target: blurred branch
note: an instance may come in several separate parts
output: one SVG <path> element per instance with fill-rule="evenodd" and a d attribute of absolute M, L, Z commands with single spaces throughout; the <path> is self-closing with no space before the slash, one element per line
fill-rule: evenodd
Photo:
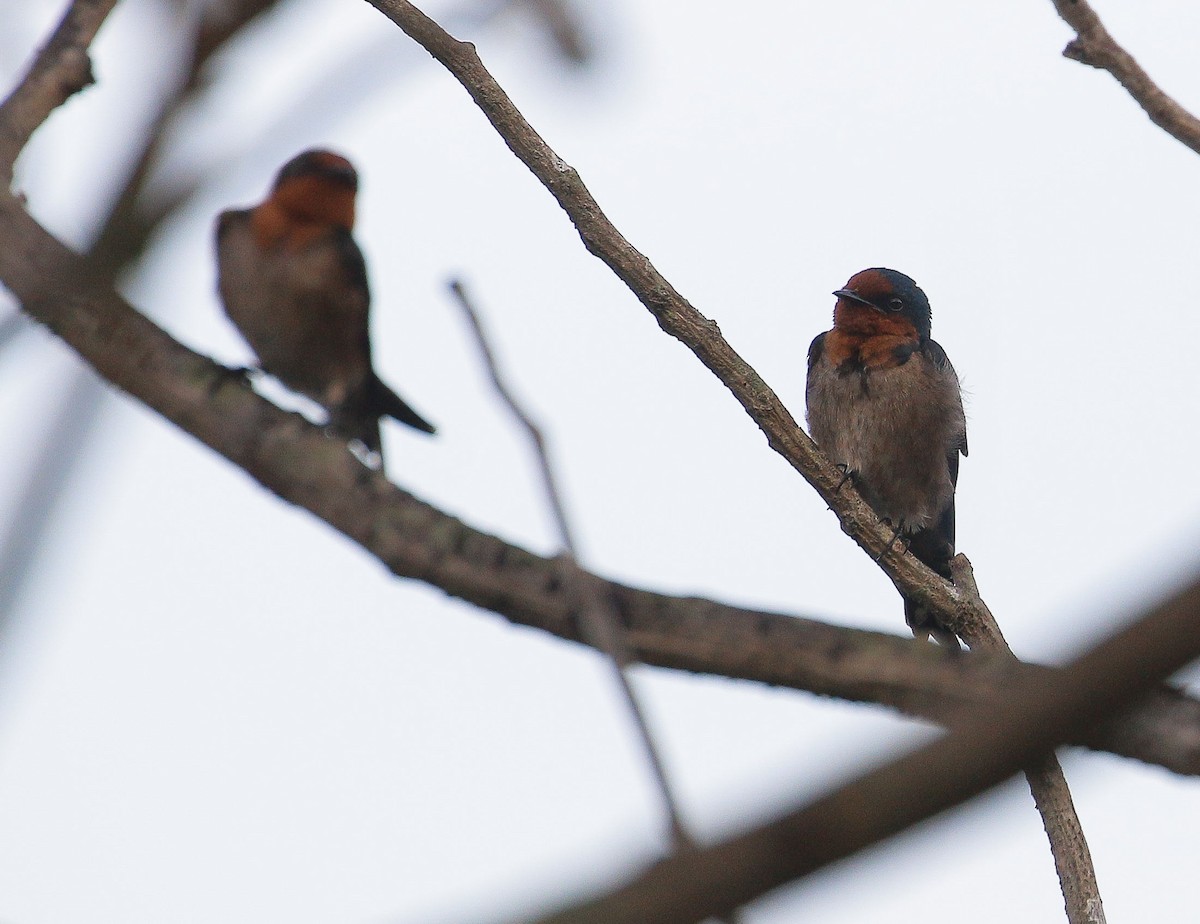
<path fill-rule="evenodd" d="M 211 59 L 259 17 L 279 6 L 283 0 L 227 0 L 207 6 L 205 15 L 193 34 L 187 70 L 171 91 L 160 102 L 158 112 L 146 135 L 149 143 L 140 150 L 130 177 L 92 251 L 96 267 L 112 276 L 139 256 L 163 222 L 188 202 L 205 180 L 229 168 L 235 158 L 207 164 L 204 170 L 178 179 L 170 188 L 159 188 L 152 197 L 145 194 L 146 185 L 161 155 L 164 142 L 172 136 L 172 123 L 193 105 L 207 89 L 205 74 Z M 556 0 L 521 0 L 532 4 L 537 15 L 556 38 L 556 47 L 570 59 L 572 51 L 561 43 L 578 34 L 576 17 Z M 459 24 L 472 30 L 480 28 L 519 0 L 498 0 L 494 3 L 468 0 L 447 13 Z M 348 87 L 338 84 L 331 73 L 313 74 L 314 80 L 301 95 L 297 109 L 308 123 L 317 93 L 335 93 L 340 109 Z M 334 68 L 339 72 L 369 64 L 372 82 L 383 61 L 363 61 L 360 53 Z M 273 129 L 301 117 L 297 112 L 275 113 Z M 567 29 L 568 36 L 559 37 L 559 29 Z"/>
<path fill-rule="evenodd" d="M 853 490 L 840 489 L 845 482 L 754 369 L 722 337 L 716 324 L 703 316 L 611 224 L 574 169 L 564 162 L 533 129 L 483 64 L 472 44 L 458 41 L 406 0 L 368 0 L 447 68 L 463 86 L 510 149 L 546 187 L 573 222 L 586 248 L 601 260 L 629 287 L 666 332 L 680 340 L 723 382 L 767 436 L 769 443 L 814 487 L 838 517 L 844 530 L 877 560 L 905 596 L 928 604 L 942 616 L 945 625 L 966 639 L 989 639 L 989 644 L 1006 648 L 996 623 L 979 596 L 944 581 L 892 541 L 891 532 Z M 1071 924 L 1085 924 L 1099 897 L 1090 858 L 1061 770 L 1053 759 L 1030 774 L 1030 782 L 1049 837 Z"/>
<path fill-rule="evenodd" d="M 1090 5 L 1086 0 L 1053 0 L 1055 8 L 1062 19 L 1075 30 L 1078 36 L 1064 47 L 1063 56 L 1089 66 L 1108 71 L 1143 109 L 1154 124 L 1194 151 L 1200 154 L 1200 121 L 1159 88 L 1131 55 L 1114 40 Z"/>
<path fill-rule="evenodd" d="M 61 104 L 94 81 L 87 49 L 117 0 L 73 0 L 47 43 L 41 48 L 23 77 L 0 107 L 0 178 L 5 189 L 11 184 L 15 162 L 33 134 Z"/>
<path fill-rule="evenodd" d="M 480 319 L 460 280 L 456 279 L 449 283 L 449 289 L 465 315 L 495 390 L 528 437 L 538 463 L 544 493 L 555 520 L 564 554 L 560 558 L 562 583 L 568 587 L 574 608 L 578 611 L 581 635 L 584 642 L 607 656 L 649 766 L 666 813 L 673 843 L 677 850 L 692 849 L 695 844 L 684 823 L 664 765 L 628 675 L 628 668 L 634 663 L 615 612 L 605 599 L 602 583 L 584 571 L 579 564 L 578 551 L 542 431 L 520 404 L 502 376 Z"/>
<path fill-rule="evenodd" d="M 577 13 L 572 7 L 570 0 L 524 0 L 545 25 L 562 57 L 574 65 L 584 65 L 591 59 L 592 51 L 586 38 Z"/>
<path fill-rule="evenodd" d="M 975 713 L 970 722 L 928 746 L 865 775 L 808 806 L 720 844 L 659 863 L 630 884 L 606 896 L 542 919 L 540 924 L 689 924 L 743 903 L 873 845 L 1001 783 L 1021 767 L 1033 765 L 1071 735 L 1145 690 L 1200 655 L 1200 584 L 1200 579 L 1043 682 L 1020 685 L 1002 701 Z M 1096 905 L 1083 920 L 1103 923 L 1103 913 Z"/>
<path fill-rule="evenodd" d="M 89 252 L 86 272 L 111 280 L 141 256 L 161 222 L 193 191 L 159 204 L 157 209 L 144 205 L 143 191 L 167 124 L 191 98 L 200 82 L 201 69 L 210 57 L 248 23 L 278 0 L 229 0 L 218 10 L 208 7 L 208 16 L 193 31 L 191 60 L 182 84 L 164 92 L 156 117 L 134 153 L 136 163 Z M 67 492 L 71 478 L 83 457 L 102 405 L 103 389 L 92 375 L 76 371 L 60 404 L 46 415 L 52 420 L 51 435 L 38 454 L 45 463 L 35 466 L 20 494 L 22 501 L 0 540 L 0 631 L 9 624 L 59 499 Z M 85 48 L 115 3 L 85 0 L 73 3 L 64 19 L 0 111 L 0 139 L 14 139 L 19 133 L 3 128 L 10 123 L 26 126 L 22 147 L 36 125 L 28 126 L 36 114 L 43 122 L 60 102 L 70 95 L 69 75 L 91 77 Z M 0 163 L 11 175 L 12 160 Z M 15 160 L 21 147 L 10 153 Z"/>
<path fill-rule="evenodd" d="M 17 503 L 0 532 L 0 637 L 6 637 L 29 570 L 45 546 L 47 536 L 54 525 L 53 513 L 70 486 L 70 475 L 78 462 L 80 445 L 86 443 L 96 428 L 99 406 L 105 395 L 91 371 L 83 366 L 72 369 L 67 387 L 60 401 L 61 412 L 49 416 L 50 430 L 43 439 Z"/>
<path fill-rule="evenodd" d="M 362 466 L 345 447 L 299 416 L 278 409 L 225 368 L 183 346 L 112 291 L 86 276 L 84 260 L 48 234 L 11 195 L 0 192 L 0 278 L 27 311 L 77 351 L 99 374 L 241 468 L 278 497 L 305 508 L 375 556 L 396 575 L 418 579 L 515 622 L 580 642 L 571 604 L 554 562 L 475 529 L 419 500 Z M 818 621 L 740 608 L 702 599 L 658 594 L 596 578 L 625 631 L 632 654 L 647 664 L 762 682 L 860 702 L 878 703 L 955 727 L 974 704 L 990 708 L 1020 682 L 1034 682 L 1053 671 L 983 654 L 952 655 L 911 639 L 833 626 Z M 1071 739 L 1077 743 L 1164 766 L 1178 773 L 1200 776 L 1200 702 L 1162 687 L 1132 709 Z"/>
<path fill-rule="evenodd" d="M 214 54 L 253 21 L 279 4 L 280 0 L 220 0 L 220 2 L 209 3 L 205 9 L 205 14 L 196 32 L 193 48 L 193 55 L 189 78 L 185 86 L 189 90 L 195 87 L 202 69 Z"/>
<path fill-rule="evenodd" d="M 93 266 L 108 278 L 116 278 L 123 269 L 139 258 L 162 223 L 193 195 L 203 178 L 199 176 L 150 202 L 145 195 L 145 189 L 173 120 L 190 105 L 204 88 L 202 75 L 209 60 L 252 21 L 277 5 L 280 0 L 232 0 L 207 12 L 207 16 L 194 28 L 187 69 L 172 89 L 167 90 L 159 101 L 157 112 L 135 156 L 134 166 L 90 252 Z"/>
<path fill-rule="evenodd" d="M 482 325 L 481 319 L 471 303 L 460 280 L 456 279 L 449 282 L 449 288 L 463 312 L 477 345 L 494 388 L 504 404 L 508 408 L 528 437 L 533 448 L 547 502 L 552 513 L 562 546 L 573 558 L 577 558 L 577 550 L 566 514 L 561 492 L 550 461 L 544 436 L 540 428 L 523 409 L 500 373 L 498 364 Z"/>
<path fill-rule="evenodd" d="M 2 351 L 22 333 L 30 327 L 29 320 L 18 310 L 13 310 L 0 319 L 0 351 Z"/>

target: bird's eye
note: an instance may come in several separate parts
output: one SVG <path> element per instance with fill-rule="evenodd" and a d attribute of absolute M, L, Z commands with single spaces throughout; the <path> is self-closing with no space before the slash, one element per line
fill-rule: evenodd
<path fill-rule="evenodd" d="M 890 311 L 898 312 L 904 309 L 904 303 L 902 299 L 898 297 L 893 297 L 887 301 L 887 306 Z"/>

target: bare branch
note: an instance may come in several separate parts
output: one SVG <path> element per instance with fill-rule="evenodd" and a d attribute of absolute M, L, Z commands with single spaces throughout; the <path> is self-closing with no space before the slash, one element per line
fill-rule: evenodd
<path fill-rule="evenodd" d="M 566 553 L 561 558 L 562 581 L 571 588 L 571 597 L 580 616 L 580 626 L 584 642 L 607 655 L 666 812 L 671 838 L 677 850 L 694 848 L 694 842 L 685 825 L 662 760 L 627 672 L 633 662 L 615 612 L 606 601 L 601 584 L 580 567 L 577 548 L 541 429 L 524 409 L 504 380 L 478 314 L 468 297 L 461 281 L 456 279 L 449 283 L 449 288 L 467 319 L 496 392 L 528 436 L 538 463 L 544 494 L 558 527 L 560 543 Z"/>
<path fill-rule="evenodd" d="M 12 196 L 0 192 L 0 278 L 32 316 L 55 332 L 102 376 L 238 466 L 282 499 L 303 507 L 367 550 L 398 576 L 418 579 L 515 622 L 573 641 L 581 641 L 554 559 L 547 559 L 479 531 L 426 504 L 363 467 L 346 449 L 298 416 L 281 411 L 224 368 L 183 346 L 104 286 L 87 283 L 85 262 L 46 232 Z M 953 655 L 911 639 L 830 625 L 811 619 L 740 608 L 699 598 L 667 596 L 596 578 L 626 632 L 631 652 L 645 664 L 761 682 L 859 702 L 875 703 L 955 727 L 975 704 L 990 704 L 1020 682 L 1036 682 L 1050 670 L 986 655 Z M 1200 775 L 1200 701 L 1162 687 L 1138 705 L 1071 740 L 1076 743 L 1163 766 L 1179 774 Z"/>
<path fill-rule="evenodd" d="M 195 87 L 205 63 L 232 38 L 253 21 L 276 6 L 281 0 L 226 0 L 222 3 L 209 5 L 196 33 L 193 48 L 193 57 L 187 82 L 188 88 Z"/>
<path fill-rule="evenodd" d="M 1053 753 L 1034 765 L 1025 768 L 1026 779 L 1045 828 L 1063 895 L 1068 921 L 1072 924 L 1101 924 L 1104 919 L 1102 902 L 1089 847 L 1060 763 Z M 953 582 L 964 594 L 975 599 L 980 618 L 964 627 L 964 637 L 974 651 L 989 651 L 1016 662 L 1016 658 L 989 609 L 980 596 L 971 564 L 964 555 L 959 554 L 951 562 Z"/>
<path fill-rule="evenodd" d="M 545 25 L 555 43 L 556 48 L 565 60 L 575 65 L 585 65 L 592 59 L 592 51 L 580 23 L 578 14 L 568 0 L 525 0 Z"/>
<path fill-rule="evenodd" d="M 873 557 L 905 595 L 937 610 L 946 626 L 961 634 L 969 633 L 971 625 L 984 618 L 974 598 L 960 592 L 894 543 L 892 533 L 820 451 L 776 395 L 720 334 L 717 324 L 700 314 L 611 224 L 574 169 L 563 161 L 528 123 L 481 62 L 472 44 L 456 40 L 406 0 L 368 0 L 447 68 L 458 79 L 510 149 L 546 187 L 573 222 L 586 248 L 607 265 L 653 315 L 662 329 L 685 344 L 730 391 L 764 433 L 770 445 L 812 485 L 838 517 L 844 531 Z"/>
<path fill-rule="evenodd" d="M 428 51 L 458 79 L 512 151 L 547 188 L 570 217 L 588 250 L 608 265 L 650 311 L 664 330 L 681 341 L 724 383 L 766 435 L 770 444 L 814 487 L 837 515 L 844 530 L 875 558 L 905 595 L 935 608 L 945 625 L 968 640 L 986 641 L 989 647 L 1007 650 L 998 626 L 978 595 L 941 580 L 913 556 L 896 550 L 889 531 L 853 490 L 839 490 L 845 481 L 797 424 L 774 392 L 722 337 L 716 325 L 691 306 L 611 224 L 574 169 L 567 165 L 532 128 L 487 70 L 471 44 L 458 41 L 406 0 L 368 0 Z M 1058 870 L 1081 874 L 1075 879 L 1061 881 L 1071 924 L 1082 924 L 1099 897 L 1086 844 L 1063 777 L 1053 758 L 1030 777 L 1046 827 Z"/>
<path fill-rule="evenodd" d="M 2 351 L 22 333 L 31 327 L 28 320 L 19 310 L 14 310 L 5 314 L 0 320 L 0 351 Z"/>
<path fill-rule="evenodd" d="M 866 775 L 806 807 L 723 843 L 687 855 L 662 861 L 633 882 L 607 896 L 540 920 L 542 924 L 689 924 L 743 903 L 880 841 L 995 786 L 1024 766 L 1033 766 L 1074 733 L 1200 655 L 1200 579 L 1044 682 L 1013 689 L 1007 699 L 977 713 L 968 724 L 930 745 Z M 1103 912 L 1096 906 L 1083 921 L 1103 922 Z"/>
<path fill-rule="evenodd" d="M 574 558 L 578 559 L 578 553 L 566 515 L 562 494 L 549 459 L 544 436 L 540 428 L 522 408 L 519 402 L 500 374 L 498 364 L 478 315 L 467 296 L 461 280 L 454 279 L 448 286 L 463 311 L 474 337 L 495 390 L 527 435 L 533 447 L 547 501 L 553 516 L 562 546 Z"/>
<path fill-rule="evenodd" d="M 191 54 L 187 69 L 181 80 L 164 91 L 153 120 L 146 130 L 132 170 L 90 252 L 93 268 L 112 278 L 140 256 L 161 224 L 195 193 L 201 178 L 195 177 L 152 202 L 144 194 L 147 183 L 157 162 L 173 121 L 194 102 L 203 87 L 202 75 L 209 60 L 250 23 L 277 5 L 280 0 L 237 0 L 212 11 L 198 24 L 192 36 Z"/>
<path fill-rule="evenodd" d="M 1068 921 L 1072 924 L 1101 924 L 1104 918 L 1101 898 L 1089 847 L 1060 763 L 1052 752 L 1034 765 L 1025 768 L 1025 775 L 1046 831 L 1063 894 Z M 966 594 L 975 598 L 982 618 L 968 627 L 966 638 L 972 649 L 996 652 L 1015 662 L 1015 658 L 990 611 L 980 597 L 970 562 L 960 553 L 951 563 L 954 584 Z"/>
<path fill-rule="evenodd" d="M 1200 121 L 1159 88 L 1133 57 L 1113 39 L 1087 0 L 1053 0 L 1056 9 L 1062 19 L 1076 31 L 1077 37 L 1064 48 L 1063 56 L 1087 65 L 1108 71 L 1143 109 L 1153 123 L 1194 151 L 1200 154 Z"/>
<path fill-rule="evenodd" d="M 11 183 L 14 163 L 34 132 L 42 125 L 53 111 L 73 95 L 94 82 L 87 49 L 117 0 L 73 0 L 51 37 L 35 57 L 24 77 L 0 107 L 0 179 L 5 187 Z"/>
<path fill-rule="evenodd" d="M 1091 854 L 1061 764 L 1052 752 L 1039 762 L 1024 768 L 1025 777 L 1046 831 L 1062 892 L 1068 921 L 1072 924 L 1105 924 L 1104 910 Z"/>

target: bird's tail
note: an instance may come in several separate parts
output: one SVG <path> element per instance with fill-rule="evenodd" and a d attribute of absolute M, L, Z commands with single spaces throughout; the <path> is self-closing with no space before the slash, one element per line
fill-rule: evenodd
<path fill-rule="evenodd" d="M 382 464 L 379 419 L 380 413 L 372 409 L 364 400 L 350 400 L 331 410 L 329 425 L 332 430 L 347 440 L 359 440 L 370 452 L 380 455 L 379 464 Z"/>
<path fill-rule="evenodd" d="M 436 432 L 435 427 L 418 414 L 373 374 L 362 389 L 330 412 L 330 428 L 348 440 L 358 440 L 371 452 L 377 455 L 382 465 L 381 441 L 379 421 L 382 416 L 389 416 L 424 433 L 432 434 Z"/>
<path fill-rule="evenodd" d="M 436 433 L 436 428 L 422 417 L 411 407 L 376 376 L 372 375 L 370 383 L 367 404 L 376 417 L 389 416 L 402 423 L 429 435 Z"/>
<path fill-rule="evenodd" d="M 947 541 L 943 530 L 937 527 L 930 527 L 918 531 L 909 538 L 909 551 L 935 572 L 948 580 L 952 578 L 950 561 L 954 554 L 953 544 Z M 955 650 L 962 650 L 956 635 L 941 625 L 931 610 L 906 596 L 904 602 L 905 619 L 916 638 L 927 639 L 932 635 L 939 645 Z"/>

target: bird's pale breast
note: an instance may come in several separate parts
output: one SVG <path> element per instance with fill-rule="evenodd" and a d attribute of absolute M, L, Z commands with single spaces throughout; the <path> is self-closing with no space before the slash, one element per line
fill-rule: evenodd
<path fill-rule="evenodd" d="M 366 340 L 369 296 L 365 288 L 349 281 L 337 246 L 318 238 L 296 248 L 280 246 L 265 250 L 257 245 L 247 213 L 225 213 L 218 238 L 219 286 L 226 313 L 250 344 L 263 368 L 289 387 L 307 395 L 327 407 L 336 406 L 361 387 L 370 373 L 369 347 Z"/>
<path fill-rule="evenodd" d="M 957 377 L 948 363 L 941 369 L 922 352 L 914 352 L 903 364 L 888 368 L 836 369 L 826 355 L 818 358 L 809 377 L 807 393 L 809 427 L 814 439 L 830 459 L 854 473 L 859 490 L 879 515 L 912 530 L 933 525 L 953 500 L 954 485 L 947 457 L 964 443 L 965 423 Z"/>

